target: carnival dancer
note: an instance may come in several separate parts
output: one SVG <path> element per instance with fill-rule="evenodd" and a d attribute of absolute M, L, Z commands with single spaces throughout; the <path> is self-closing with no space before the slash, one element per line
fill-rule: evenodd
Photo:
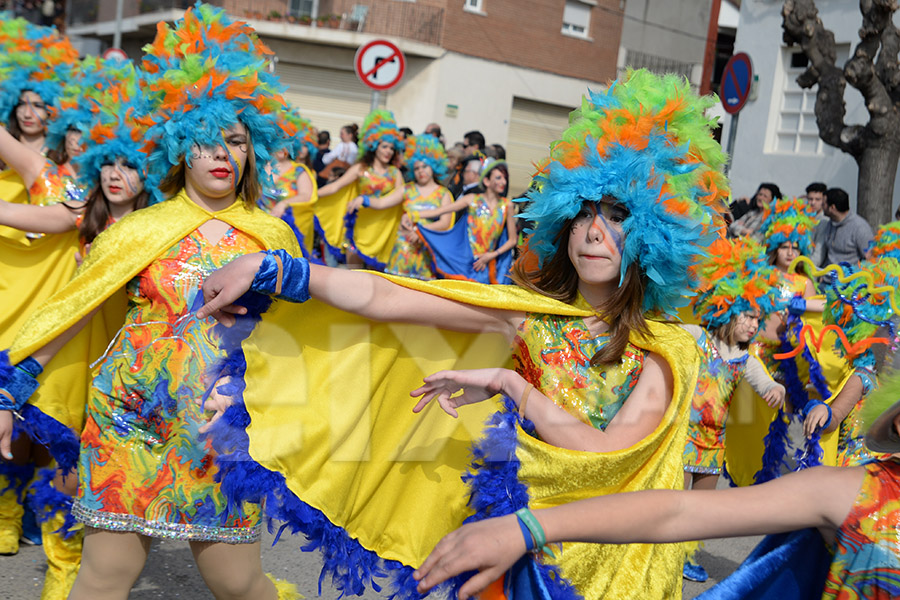
<path fill-rule="evenodd" d="M 693 301 L 694 312 L 703 326 L 684 325 L 697 341 L 702 358 L 697 385 L 692 402 L 687 443 L 684 452 L 685 489 L 715 489 L 718 478 L 725 470 L 725 427 L 733 394 L 738 383 L 744 378 L 771 408 L 780 409 L 785 397 L 785 387 L 774 381 L 756 355 L 747 352 L 759 328 L 759 323 L 779 308 L 779 275 L 774 269 L 766 265 L 762 247 L 750 238 L 730 240 L 720 239 L 712 244 L 709 256 L 698 265 L 698 271 L 704 282 L 699 295 Z M 704 568 L 695 561 L 695 548 L 690 548 L 684 567 L 684 577 L 694 581 L 705 581 L 708 577 Z"/>
<path fill-rule="evenodd" d="M 423 231 L 422 236 L 434 258 L 436 272 L 443 278 L 468 280 L 486 283 L 509 283 L 508 271 L 512 261 L 512 251 L 516 245 L 518 237 L 514 204 L 506 197 L 509 175 L 505 161 L 493 161 L 482 168 L 483 193 L 467 194 L 455 202 L 442 208 L 423 212 L 420 216 L 433 218 L 442 214 L 463 211 L 467 218 L 461 218 L 453 230 L 446 232 Z"/>
<path fill-rule="evenodd" d="M 47 203 L 65 195 L 66 179 L 62 178 L 57 164 L 45 158 L 47 125 L 50 105 L 57 101 L 67 79 L 74 75 L 77 64 L 77 53 L 67 39 L 52 28 L 38 26 L 0 12 L 0 112 L 4 126 L 0 126 L 0 162 L 11 168 L 0 173 L 0 198 L 22 202 Z M 33 470 L 27 438 L 21 435 L 16 464 L 7 463 L 0 459 L 0 554 L 14 554 L 18 551 L 24 511 L 21 496 Z M 0 322 L 0 339 L 9 344 L 11 332 L 9 328 L 41 299 L 20 288 L 13 302 L 4 302 Z M 30 274 L 32 285 L 40 287 L 50 271 L 55 271 L 60 278 L 70 275 L 73 267 L 44 261 L 40 269 L 32 268 Z M 17 251 L 19 244 L 28 244 L 25 232 L 0 226 L 0 246 L 4 247 L 3 256 L 7 258 L 6 245 Z M 62 146 L 48 153 L 64 166 L 67 162 L 66 147 Z M 35 526 L 33 532 L 30 527 L 24 540 L 39 543 L 40 538 Z M 61 243 L 71 249 L 74 238 Z M 66 139 L 77 142 L 77 133 Z M 77 151 L 77 143 L 70 149 Z"/>
<path fill-rule="evenodd" d="M 318 152 L 314 130 L 310 122 L 302 117 L 296 108 L 291 108 L 284 113 L 284 117 L 298 133 L 288 139 L 288 148 L 280 150 L 275 154 L 277 160 L 272 168 L 272 174 L 275 185 L 271 190 L 265 190 L 259 206 L 273 216 L 285 220 L 292 228 L 304 253 L 304 258 L 312 256 L 314 237 L 314 214 L 315 204 L 318 198 L 318 188 L 315 175 L 312 169 L 312 163 Z"/>
<path fill-rule="evenodd" d="M 593 498 L 534 512 L 534 521 L 529 527 L 512 515 L 467 525 L 443 538 L 415 575 L 422 594 L 446 580 L 462 573 L 477 571 L 460 590 L 460 599 L 473 598 L 537 544 L 570 541 L 606 543 L 670 543 L 699 535 L 704 539 L 801 531 L 767 537 L 732 576 L 698 597 L 703 600 L 731 598 L 777 598 L 781 600 L 859 598 L 888 600 L 900 596 L 900 543 L 900 509 L 900 386 L 896 380 L 867 400 L 864 418 L 867 429 L 865 442 L 871 452 L 889 456 L 885 460 L 850 468 L 817 467 L 789 475 L 761 485 L 703 492 L 649 491 Z M 540 534 L 537 543 L 528 529 Z"/>
<path fill-rule="evenodd" d="M 116 84 L 105 87 L 102 95 L 94 97 L 93 116 L 85 136 L 87 150 L 73 159 L 79 171 L 78 186 L 88 190 L 84 202 L 72 201 L 45 206 L 0 202 L 0 223 L 25 230 L 53 234 L 62 234 L 74 230 L 78 231 L 80 257 L 86 254 L 92 242 L 102 230 L 134 211 L 158 200 L 156 186 L 145 186 L 147 171 L 147 156 L 141 149 L 146 128 L 135 123 L 144 108 L 135 70 L 130 63 L 116 65 Z M 43 456 L 42 447 L 37 444 L 31 452 L 41 468 L 36 481 L 29 488 L 30 500 L 40 518 L 44 549 L 48 562 L 41 598 L 46 600 L 67 599 L 80 563 L 81 531 L 72 528 L 71 505 L 77 479 L 73 473 L 59 473 Z M 13 277 L 20 272 L 28 279 L 34 260 L 33 255 L 41 251 L 43 244 L 23 246 L 5 246 L 2 262 L 10 279 L 10 289 L 0 294 L 5 305 L 14 301 L 11 297 L 28 288 L 28 280 L 21 284 Z M 106 328 L 106 321 L 122 316 L 110 306 L 106 312 L 92 321 L 85 334 L 93 340 L 96 355 L 102 352 L 114 332 Z M 86 389 L 86 361 L 91 352 L 83 352 L 84 372 L 73 373 L 64 386 L 56 389 L 55 406 L 68 406 L 70 399 L 83 402 L 83 392 L 70 395 L 72 389 Z M 69 412 L 75 419 L 73 427 L 79 431 L 83 423 L 82 411 L 76 409 Z M 16 453 L 24 451 L 21 438 L 16 446 Z M 54 483 L 65 486 L 66 490 L 54 489 Z M 76 257 L 66 256 L 64 260 L 75 262 Z M 53 393 L 45 390 L 48 397 Z"/>
<path fill-rule="evenodd" d="M 221 427 L 224 480 L 234 499 L 265 501 L 267 513 L 310 537 L 309 546 L 323 550 L 325 575 L 344 593 L 359 593 L 382 572 L 388 574 L 399 597 L 416 597 L 410 571 L 437 536 L 475 510 L 478 518 L 613 490 L 683 487 L 681 460 L 699 357 L 693 339 L 677 325 L 647 318 L 674 309 L 697 285 L 691 267 L 711 240 L 722 232 L 727 184 L 721 172 L 724 157 L 702 112 L 713 100 L 694 97 L 684 80 L 637 71 L 587 100 L 582 110 L 541 168 L 526 216 L 535 223 L 528 252 L 515 270 L 519 286 L 486 286 L 462 282 L 426 282 L 316 266 L 277 252 L 241 257 L 211 276 L 204 284 L 205 306 L 197 315 L 215 314 L 226 325 L 247 310 L 230 305 L 248 289 L 297 301 L 314 299 L 297 309 L 277 302 L 243 346 L 236 346 L 223 372 L 241 380 L 234 404 L 221 411 L 212 429 Z M 574 546 L 550 564 L 530 563 L 525 570 L 559 597 L 577 593 L 587 598 L 678 597 L 683 553 L 680 546 Z M 500 336 L 512 344 L 516 369 L 492 388 L 508 395 L 476 449 L 469 491 L 459 482 L 471 433 L 498 405 L 480 402 L 459 414 L 464 427 L 426 407 L 416 420 L 395 404 L 404 387 L 431 370 L 508 365 L 497 344 Z M 470 371 L 439 374 L 446 385 L 459 387 Z M 249 423 L 249 439 L 235 436 L 232 429 Z M 475 333 L 464 338 L 452 331 Z M 296 354 L 284 349 L 297 343 Z"/>
<path fill-rule="evenodd" d="M 320 202 L 316 209 L 318 228 L 331 254 L 352 267 L 367 266 L 378 269 L 383 269 L 392 249 L 395 231 L 403 212 L 400 206 L 405 188 L 401 171 L 391 163 L 396 153 L 404 151 L 403 139 L 392 113 L 383 109 L 376 109 L 369 114 L 363 122 L 358 161 L 348 168 L 344 174 L 335 181 L 323 186 L 319 191 Z"/>
<path fill-rule="evenodd" d="M 421 211 L 433 209 L 448 205 L 452 202 L 449 190 L 438 183 L 447 173 L 447 154 L 438 140 L 429 134 L 407 137 L 405 153 L 407 164 L 412 167 L 415 180 L 406 184 L 403 199 L 404 214 L 397 232 L 396 240 L 384 272 L 427 280 L 436 278 L 431 266 L 432 261 L 431 256 L 418 237 L 416 225 L 432 230 L 440 231 L 448 229 L 452 223 L 452 215 L 448 213 L 434 219 L 422 219 L 419 215 Z"/>
<path fill-rule="evenodd" d="M 76 277 L 30 318 L 16 337 L 3 369 L 4 409 L 0 414 L 0 448 L 8 454 L 12 410 L 20 411 L 23 428 L 36 439 L 48 443 L 61 469 L 72 468 L 77 459 L 79 487 L 72 513 L 85 525 L 83 559 L 70 599 L 124 598 L 143 568 L 152 537 L 188 540 L 201 574 L 215 597 L 269 599 L 297 596 L 288 589 L 277 589 L 262 573 L 259 551 L 259 507 L 227 502 L 221 492 L 209 444 L 198 431 L 203 424 L 204 369 L 219 356 L 212 323 L 192 313 L 204 275 L 243 253 L 282 247 L 300 253 L 289 227 L 258 210 L 261 168 L 286 137 L 277 130 L 288 125 L 281 115 L 285 105 L 277 80 L 264 69 L 270 53 L 247 24 L 233 21 L 220 9 L 198 4 L 172 27 L 162 24 L 144 59 L 145 92 L 154 104 L 146 120 L 150 172 L 166 174 L 158 188 L 170 199 L 122 219 L 96 238 Z M 51 358 L 92 313 L 124 286 L 129 302 L 124 325 L 94 369 L 83 431 L 73 430 L 72 416 L 59 413 L 38 389 L 32 404 L 24 403 L 39 385 L 36 379 L 47 366 L 47 380 L 56 374 Z"/>

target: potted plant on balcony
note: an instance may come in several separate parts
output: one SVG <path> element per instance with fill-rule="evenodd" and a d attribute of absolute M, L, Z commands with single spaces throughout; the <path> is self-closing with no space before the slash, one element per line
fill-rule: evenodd
<path fill-rule="evenodd" d="M 266 18 L 270 21 L 278 21 L 282 20 L 282 14 L 275 10 L 271 10 L 268 14 Z"/>
<path fill-rule="evenodd" d="M 308 26 L 312 23 L 312 19 L 309 15 L 305 15 L 297 18 L 297 22 L 301 25 L 305 25 Z"/>

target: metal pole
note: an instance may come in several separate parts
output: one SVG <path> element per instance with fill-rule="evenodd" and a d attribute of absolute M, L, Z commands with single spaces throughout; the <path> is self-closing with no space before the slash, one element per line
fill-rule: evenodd
<path fill-rule="evenodd" d="M 121 48 L 122 30 L 123 6 L 123 0 L 116 0 L 116 13 L 114 34 L 112 46 L 115 48 Z"/>
<path fill-rule="evenodd" d="M 733 157 L 736 133 L 737 129 L 739 113 L 732 114 L 729 130 L 727 148 L 726 152 L 727 152 L 728 159 L 725 166 L 725 175 L 727 176 L 730 170 Z"/>
<path fill-rule="evenodd" d="M 374 111 L 379 107 L 380 101 L 380 91 L 376 90 L 373 90 L 371 98 L 371 102 L 370 111 Z"/>

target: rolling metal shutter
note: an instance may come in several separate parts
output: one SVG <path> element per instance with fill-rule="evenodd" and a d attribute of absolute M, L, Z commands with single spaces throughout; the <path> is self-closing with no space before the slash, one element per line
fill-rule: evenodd
<path fill-rule="evenodd" d="M 508 140 L 506 150 L 510 176 L 510 197 L 519 196 L 527 189 L 535 170 L 533 164 L 549 155 L 549 146 L 551 142 L 560 138 L 563 131 L 568 124 L 568 116 L 572 108 L 522 98 L 514 97 L 510 121 Z"/>

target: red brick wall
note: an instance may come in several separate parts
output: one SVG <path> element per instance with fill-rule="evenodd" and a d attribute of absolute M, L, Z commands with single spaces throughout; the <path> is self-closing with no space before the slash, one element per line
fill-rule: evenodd
<path fill-rule="evenodd" d="M 619 48 L 622 24 L 622 13 L 619 0 L 600 0 L 591 10 L 589 41 L 561 34 L 565 0 L 482 0 L 485 16 L 463 11 L 463 0 L 445 0 L 443 47 L 452 51 L 502 62 L 600 82 L 604 82 L 616 76 L 616 62 Z"/>

